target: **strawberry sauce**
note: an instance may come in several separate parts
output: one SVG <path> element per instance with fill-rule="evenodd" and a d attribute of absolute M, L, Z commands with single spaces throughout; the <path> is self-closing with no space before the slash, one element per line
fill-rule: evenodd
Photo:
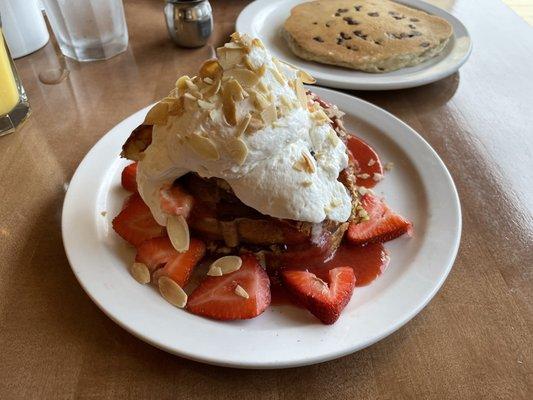
<path fill-rule="evenodd" d="M 372 244 L 362 247 L 356 247 L 343 243 L 329 261 L 323 262 L 307 262 L 306 265 L 291 265 L 289 269 L 297 269 L 308 270 L 314 273 L 319 277 L 327 281 L 328 271 L 334 268 L 348 266 L 353 269 L 356 277 L 356 286 L 364 286 L 370 283 L 374 280 L 385 270 L 389 263 L 389 257 L 382 243 Z M 288 294 L 275 275 L 271 279 L 272 304 L 278 305 L 291 303 Z"/>

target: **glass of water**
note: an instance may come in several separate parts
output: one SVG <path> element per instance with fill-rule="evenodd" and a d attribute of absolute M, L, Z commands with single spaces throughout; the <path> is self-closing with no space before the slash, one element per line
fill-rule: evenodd
<path fill-rule="evenodd" d="M 112 57 L 126 50 L 128 43 L 128 34 L 122 0 L 42 0 L 51 26 L 63 55 L 79 61 L 85 61 L 104 60 Z"/>

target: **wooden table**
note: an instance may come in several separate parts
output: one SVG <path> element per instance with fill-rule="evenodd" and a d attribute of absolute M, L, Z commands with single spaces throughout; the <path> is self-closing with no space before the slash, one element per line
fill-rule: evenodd
<path fill-rule="evenodd" d="M 533 399 L 533 153 L 533 30 L 498 0 L 485 0 L 481 6 L 469 0 L 443 1 L 468 26 L 474 40 L 474 52 L 460 73 L 426 87 L 390 92 L 354 93 L 388 110 L 412 126 L 436 149 L 454 176 L 463 207 L 463 235 L 459 255 L 450 276 L 436 297 L 417 317 L 393 335 L 360 352 L 325 364 L 288 370 L 256 371 L 225 369 L 192 362 L 167 354 L 137 339 L 108 319 L 82 290 L 71 271 L 62 246 L 60 220 L 63 196 L 77 165 L 94 143 L 120 120 L 166 94 L 178 75 L 193 72 L 234 29 L 234 21 L 246 1 L 213 1 L 217 29 L 208 46 L 195 50 L 176 49 L 166 35 L 161 1 L 125 1 L 131 43 L 127 52 L 108 61 L 80 64 L 70 61 L 71 77 L 57 86 L 40 84 L 36 75 L 51 52 L 51 47 L 16 61 L 33 108 L 33 115 L 19 132 L 0 139 L 0 355 L 0 398 L 110 398 L 143 397 L 157 398 L 248 399 L 343 399 L 354 398 L 387 399 L 429 398 L 442 399 Z"/>

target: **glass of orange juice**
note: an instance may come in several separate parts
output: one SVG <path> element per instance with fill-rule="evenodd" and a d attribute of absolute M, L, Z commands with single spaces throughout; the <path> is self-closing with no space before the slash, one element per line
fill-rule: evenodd
<path fill-rule="evenodd" d="M 7 45 L 3 36 L 1 21 L 0 19 L 0 136 L 13 132 L 30 114 L 30 109 L 24 89 L 21 84 L 14 64 L 9 52 Z"/>

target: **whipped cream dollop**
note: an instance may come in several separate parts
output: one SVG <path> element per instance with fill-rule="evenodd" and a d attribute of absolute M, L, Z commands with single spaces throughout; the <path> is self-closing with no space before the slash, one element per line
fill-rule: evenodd
<path fill-rule="evenodd" d="M 301 71 L 274 58 L 257 39 L 252 40 L 245 35 L 233 34 L 232 41 L 217 50 L 218 60 L 209 60 L 201 67 L 199 75 L 193 78 L 183 77 L 178 80 L 174 90 L 148 113 L 145 123 L 153 125 L 152 141 L 138 165 L 137 181 L 140 194 L 150 208 L 159 224 L 166 225 L 166 215 L 160 210 L 160 187 L 191 171 L 205 178 L 214 177 L 224 179 L 242 202 L 264 214 L 279 218 L 318 223 L 326 219 L 342 222 L 348 220 L 351 212 L 351 198 L 346 188 L 338 179 L 339 174 L 348 164 L 346 148 L 330 125 L 330 121 L 321 108 L 306 96 L 302 81 L 310 78 Z"/>

